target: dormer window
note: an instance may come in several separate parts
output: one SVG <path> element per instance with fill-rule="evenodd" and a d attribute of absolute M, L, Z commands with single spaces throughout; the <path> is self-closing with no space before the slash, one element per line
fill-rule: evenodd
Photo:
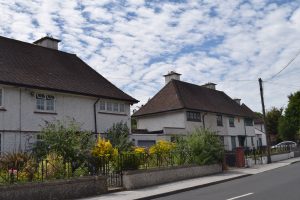
<path fill-rule="evenodd" d="M 40 111 L 54 111 L 55 107 L 55 97 L 52 95 L 48 95 L 40 93 L 37 93 L 36 96 L 36 109 Z"/>

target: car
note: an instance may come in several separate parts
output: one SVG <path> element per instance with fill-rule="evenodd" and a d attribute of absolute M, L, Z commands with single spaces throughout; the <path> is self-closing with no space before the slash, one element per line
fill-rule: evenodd
<path fill-rule="evenodd" d="M 281 142 L 271 147 L 272 149 L 277 148 L 282 148 L 286 147 L 295 148 L 297 146 L 296 142 L 290 141 L 284 141 L 282 142 Z"/>

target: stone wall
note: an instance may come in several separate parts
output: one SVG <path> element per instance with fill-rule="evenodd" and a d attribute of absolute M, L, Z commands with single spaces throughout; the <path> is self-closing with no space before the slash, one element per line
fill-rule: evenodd
<path fill-rule="evenodd" d="M 213 165 L 199 166 L 185 166 L 166 168 L 141 170 L 127 171 L 123 173 L 123 186 L 127 189 L 134 189 L 139 188 L 156 185 L 170 182 L 193 178 L 209 175 L 222 172 L 222 166 L 218 164 Z"/>
<path fill-rule="evenodd" d="M 57 180 L 46 182 L 34 183 L 30 183 L 14 185 L 0 186 L 0 200 L 54 200 L 71 199 L 80 198 L 102 194 L 107 192 L 106 177 L 79 177 L 81 178 L 76 178 L 68 180 Z"/>

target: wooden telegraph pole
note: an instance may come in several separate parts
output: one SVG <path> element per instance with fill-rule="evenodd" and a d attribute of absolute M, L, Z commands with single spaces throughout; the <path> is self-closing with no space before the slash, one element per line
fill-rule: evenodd
<path fill-rule="evenodd" d="M 271 160 L 270 147 L 270 134 L 269 134 L 267 129 L 266 126 L 266 120 L 265 109 L 263 93 L 262 80 L 260 77 L 258 80 L 259 81 L 260 91 L 261 100 L 263 116 L 264 126 L 267 142 L 267 162 L 268 164 L 272 162 Z"/>

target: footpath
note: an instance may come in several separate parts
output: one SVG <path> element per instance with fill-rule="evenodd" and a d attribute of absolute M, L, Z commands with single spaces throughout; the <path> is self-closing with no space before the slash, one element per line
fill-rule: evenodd
<path fill-rule="evenodd" d="M 133 190 L 110 193 L 95 197 L 85 198 L 81 200 L 141 200 L 152 199 L 152 198 L 164 196 L 181 192 L 203 187 L 220 183 L 252 175 L 260 173 L 282 167 L 298 162 L 300 162 L 300 157 L 298 157 L 269 164 L 261 165 L 255 165 L 250 168 L 230 168 L 226 171 L 222 173 L 203 177 L 185 180 L 156 186 L 149 187 L 141 189 Z"/>

